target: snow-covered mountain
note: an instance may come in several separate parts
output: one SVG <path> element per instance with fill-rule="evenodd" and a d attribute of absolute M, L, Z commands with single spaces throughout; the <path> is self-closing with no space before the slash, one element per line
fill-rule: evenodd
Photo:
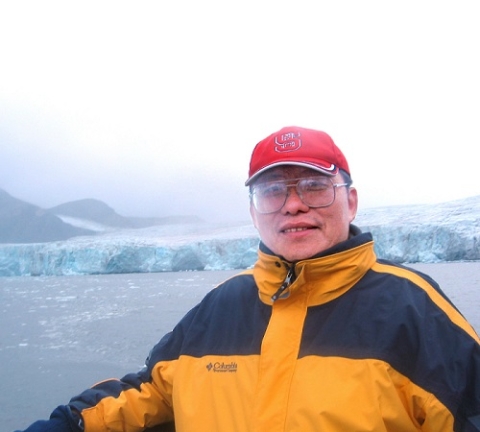
<path fill-rule="evenodd" d="M 257 258 L 258 235 L 251 223 L 228 225 L 215 225 L 200 222 L 183 224 L 159 225 L 138 229 L 110 229 L 91 236 L 75 237 L 64 241 L 27 244 L 0 244 L 0 276 L 95 274 L 201 270 L 241 269 L 251 266 Z M 480 260 L 480 196 L 434 205 L 401 206 L 365 209 L 359 212 L 355 223 L 365 231 L 370 231 L 374 234 L 376 252 L 380 257 L 400 262 L 432 262 L 466 260 Z M 93 222 L 75 218 L 76 227 L 90 226 Z M 69 218 L 64 218 L 64 222 L 68 223 Z"/>

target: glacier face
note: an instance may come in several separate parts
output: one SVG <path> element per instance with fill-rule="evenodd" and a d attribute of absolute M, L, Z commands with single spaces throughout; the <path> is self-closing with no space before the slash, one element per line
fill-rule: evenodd
<path fill-rule="evenodd" d="M 155 227 L 131 230 L 113 230 L 101 235 L 78 237 L 59 242 L 24 244 L 10 244 L 0 245 L 0 276 L 100 274 L 203 270 L 217 270 L 242 269 L 251 266 L 256 259 L 259 240 L 253 227 L 249 225 L 224 227 L 210 226 L 203 224 L 187 224 Z"/>
<path fill-rule="evenodd" d="M 371 231 L 374 237 L 376 254 L 380 257 L 397 262 L 440 262 L 449 261 L 480 260 L 480 196 L 434 205 L 399 206 L 370 209 L 358 213 L 355 223 L 365 231 Z"/>
<path fill-rule="evenodd" d="M 0 244 L 0 276 L 98 274 L 206 270 L 244 269 L 252 266 L 257 257 L 258 235 L 251 223 L 219 226 L 202 223 L 192 224 L 157 226 L 139 229 L 122 229 L 108 230 L 96 236 L 78 237 L 58 242 L 27 244 Z M 391 207 L 366 209 L 359 212 L 354 223 L 364 231 L 371 231 L 374 237 L 376 254 L 380 257 L 398 262 L 434 262 L 468 260 L 480 260 L 480 196 L 441 204 Z"/>

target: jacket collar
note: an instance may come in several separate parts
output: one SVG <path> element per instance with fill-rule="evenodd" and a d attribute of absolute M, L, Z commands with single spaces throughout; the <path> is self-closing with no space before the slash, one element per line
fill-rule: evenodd
<path fill-rule="evenodd" d="M 311 258 L 294 263 L 290 263 L 275 255 L 261 242 L 259 250 L 259 258 L 254 267 L 253 272 L 261 300 L 265 303 L 272 304 L 272 298 L 277 292 L 280 296 L 277 301 L 292 301 L 300 295 L 307 296 L 307 304 L 311 306 L 325 303 L 338 297 L 347 291 L 360 280 L 376 261 L 376 257 L 373 247 L 373 240 L 370 233 L 361 233 L 359 229 L 352 225 L 349 239 Z M 286 282 L 284 290 L 279 294 L 279 289 Z M 291 277 L 290 281 L 286 281 L 287 276 Z"/>

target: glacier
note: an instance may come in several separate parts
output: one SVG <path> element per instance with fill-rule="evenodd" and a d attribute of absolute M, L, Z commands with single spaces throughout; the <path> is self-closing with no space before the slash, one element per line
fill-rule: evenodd
<path fill-rule="evenodd" d="M 251 267 L 256 260 L 259 237 L 251 222 L 226 224 L 198 223 L 163 225 L 134 229 L 103 228 L 97 235 L 82 236 L 56 242 L 21 244 L 0 244 L 0 276 L 29 276 L 131 273 L 243 269 Z M 461 261 L 480 260 L 480 196 L 437 204 L 368 208 L 359 211 L 354 223 L 364 231 L 372 232 L 375 242 L 375 251 L 379 257 L 401 263 Z M 76 225 L 81 225 L 81 221 L 76 221 Z"/>
<path fill-rule="evenodd" d="M 75 237 L 64 241 L 43 243 L 15 244 L 0 244 L 0 276 L 23 276 L 99 274 L 132 273 L 235 269 L 246 268 L 252 265 L 256 258 L 259 239 L 253 227 L 248 224 L 221 226 L 200 223 L 196 224 L 165 225 L 139 229 L 107 230 L 95 236 Z"/>

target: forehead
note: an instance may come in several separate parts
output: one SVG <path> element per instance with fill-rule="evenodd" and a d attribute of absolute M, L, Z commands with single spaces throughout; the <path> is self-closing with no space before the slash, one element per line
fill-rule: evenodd
<path fill-rule="evenodd" d="M 304 167 L 291 165 L 285 165 L 283 166 L 275 167 L 268 170 L 259 176 L 255 183 L 262 183 L 270 181 L 286 179 L 316 176 L 321 176 L 326 177 L 326 175 L 316 170 Z"/>

